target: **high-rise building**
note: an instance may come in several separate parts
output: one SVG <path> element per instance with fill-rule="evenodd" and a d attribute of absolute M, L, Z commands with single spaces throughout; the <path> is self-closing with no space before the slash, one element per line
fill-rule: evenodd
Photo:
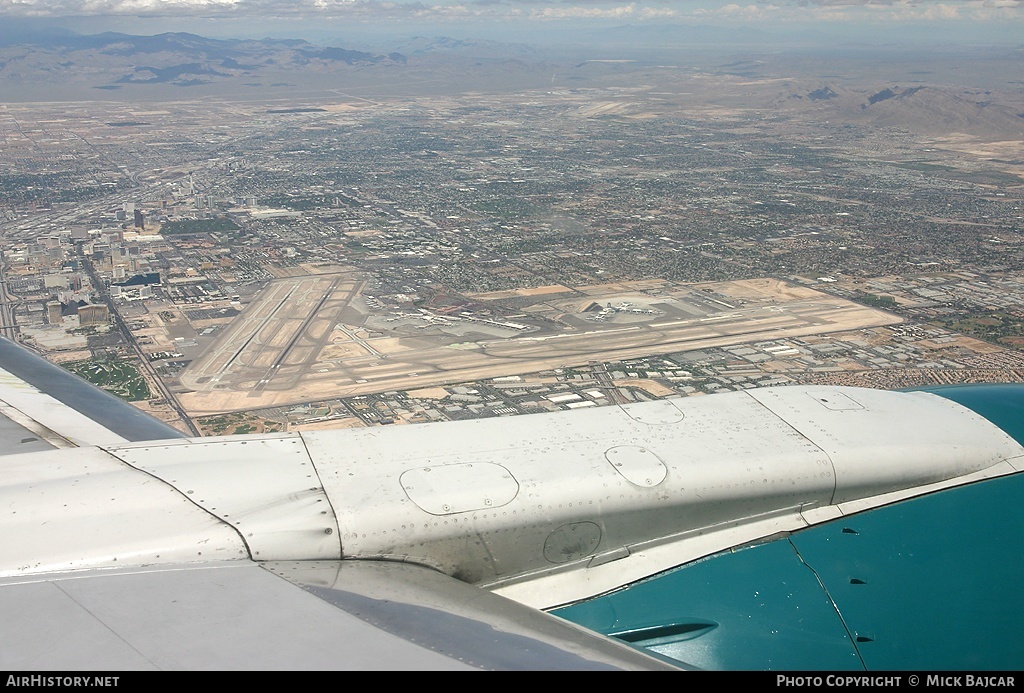
<path fill-rule="evenodd" d="M 52 325 L 58 325 L 62 324 L 62 304 L 58 301 L 51 301 L 46 303 L 46 310 L 47 322 Z"/>
<path fill-rule="evenodd" d="M 107 324 L 109 317 L 109 311 L 107 306 L 103 304 L 93 304 L 87 305 L 79 306 L 78 313 L 81 326 L 96 324 Z"/>

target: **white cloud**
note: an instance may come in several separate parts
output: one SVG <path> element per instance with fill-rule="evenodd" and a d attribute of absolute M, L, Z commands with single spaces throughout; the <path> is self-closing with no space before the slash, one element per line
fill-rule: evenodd
<path fill-rule="evenodd" d="M 780 8 L 775 5 L 767 5 L 761 6 L 752 4 L 742 6 L 735 3 L 731 3 L 718 8 L 699 8 L 694 13 L 696 17 L 707 18 L 714 17 L 721 18 L 755 20 L 766 19 L 777 13 Z"/>
<path fill-rule="evenodd" d="M 548 7 L 530 11 L 530 15 L 538 18 L 551 19 L 580 18 L 617 19 L 671 17 L 680 15 L 676 10 L 669 8 L 638 7 L 635 2 L 631 4 L 605 8 L 575 6 L 571 7 Z"/>
<path fill-rule="evenodd" d="M 136 15 L 197 12 L 201 13 L 214 12 L 237 8 L 250 3 L 245 0 L 0 0 L 0 14 L 5 15 L 32 16 L 78 16 L 101 15 Z"/>
<path fill-rule="evenodd" d="M 510 0 L 384 0 L 0 0 L 0 16 L 61 16 L 104 15 L 145 17 L 158 16 L 265 19 L 282 18 L 313 20 L 324 18 L 435 20 L 466 19 L 500 19 L 643 21 L 673 20 L 753 22 L 769 20 L 791 22 L 847 22 L 860 21 L 935 22 L 957 20 L 995 21 L 1024 21 L 1024 0 L 775 0 L 747 3 L 724 0 Z"/>

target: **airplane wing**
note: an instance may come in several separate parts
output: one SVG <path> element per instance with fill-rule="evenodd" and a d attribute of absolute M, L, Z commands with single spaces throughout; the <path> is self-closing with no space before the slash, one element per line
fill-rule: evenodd
<path fill-rule="evenodd" d="M 150 437 L 129 426 L 117 433 L 91 417 L 66 431 L 47 393 L 18 378 L 0 378 L 0 410 L 12 435 L 0 462 L 0 665 L 8 670 L 251 669 L 629 669 L 702 668 L 903 669 L 962 652 L 936 668 L 1020 666 L 1024 638 L 1008 624 L 1019 622 L 1023 578 L 1011 568 L 1020 545 L 1021 511 L 1011 508 L 1024 457 L 1015 428 L 1024 396 L 1018 387 L 937 394 L 836 387 L 786 387 L 518 417 L 364 429 L 200 438 Z M 784 653 L 816 643 L 802 660 Z"/>
<path fill-rule="evenodd" d="M 0 389 L 3 395 L 0 411 L 0 444 L 6 453 L 90 444 L 182 438 L 181 432 L 7 339 L 0 337 Z"/>

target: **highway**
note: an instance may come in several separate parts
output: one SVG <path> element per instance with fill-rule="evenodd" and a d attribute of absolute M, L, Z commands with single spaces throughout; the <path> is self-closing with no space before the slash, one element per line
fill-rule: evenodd
<path fill-rule="evenodd" d="M 0 257 L 0 335 L 9 339 L 12 341 L 19 342 L 19 332 L 14 313 L 14 299 L 8 292 L 8 284 L 4 273 L 5 265 L 2 257 Z"/>

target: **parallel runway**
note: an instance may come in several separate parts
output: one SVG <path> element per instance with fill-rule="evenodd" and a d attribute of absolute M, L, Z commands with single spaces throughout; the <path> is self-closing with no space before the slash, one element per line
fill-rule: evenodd
<path fill-rule="evenodd" d="M 553 334 L 525 333 L 505 338 L 482 337 L 475 342 L 436 332 L 417 335 L 366 331 L 352 306 L 364 284 L 351 275 L 324 275 L 276 281 L 226 329 L 216 343 L 181 376 L 181 383 L 191 391 L 178 396 L 183 406 L 193 415 L 278 406 L 350 396 L 434 386 L 626 358 L 873 327 L 901 322 L 898 317 L 835 297 L 803 289 L 799 295 L 748 301 L 743 305 L 686 319 L 684 315 L 656 317 L 647 322 L 630 324 L 592 323 Z M 341 324 L 343 310 L 349 322 Z"/>
<path fill-rule="evenodd" d="M 364 282 L 344 275 L 325 275 L 275 282 L 223 331 L 215 343 L 180 376 L 183 386 L 199 391 L 223 389 L 259 392 L 266 390 L 290 390 L 298 386 L 300 379 L 313 367 L 328 341 L 342 311 L 361 290 Z"/>

